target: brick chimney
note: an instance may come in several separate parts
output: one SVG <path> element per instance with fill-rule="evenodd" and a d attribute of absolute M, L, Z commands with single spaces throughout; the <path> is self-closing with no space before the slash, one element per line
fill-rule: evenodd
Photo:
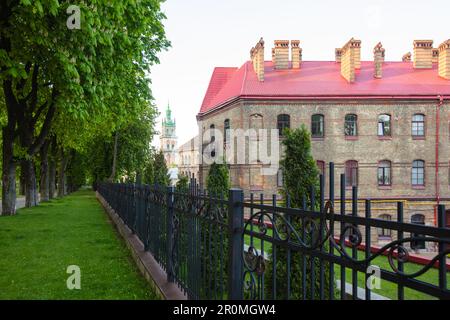
<path fill-rule="evenodd" d="M 335 51 L 335 61 L 336 63 L 340 63 L 341 61 L 342 53 L 342 49 L 340 48 L 336 48 Z"/>
<path fill-rule="evenodd" d="M 292 64 L 292 68 L 297 69 L 299 69 L 302 61 L 302 50 L 299 46 L 300 42 L 299 40 L 291 40 L 291 50 Z"/>
<path fill-rule="evenodd" d="M 289 65 L 289 40 L 276 40 L 274 41 L 275 47 L 275 66 L 274 64 L 275 69 L 288 69 Z"/>
<path fill-rule="evenodd" d="M 256 46 L 251 49 L 250 53 L 253 66 L 255 72 L 259 81 L 264 81 L 264 42 L 263 38 L 261 38 L 256 45 Z"/>
<path fill-rule="evenodd" d="M 402 56 L 402 61 L 405 62 L 410 62 L 411 60 L 411 52 L 409 52 L 405 54 Z"/>
<path fill-rule="evenodd" d="M 439 47 L 439 64 L 438 68 L 439 76 L 440 76 L 445 79 L 450 80 L 450 39 L 442 43 Z"/>
<path fill-rule="evenodd" d="M 380 41 L 374 48 L 373 53 L 374 51 L 374 70 L 375 68 L 374 76 L 375 78 L 380 79 L 382 78 L 382 65 L 384 61 L 384 49 L 382 46 L 382 45 Z"/>
<path fill-rule="evenodd" d="M 341 66 L 341 74 L 347 81 L 351 83 L 355 81 L 355 70 L 358 64 L 360 65 L 360 53 L 361 41 L 352 38 L 342 47 Z"/>
<path fill-rule="evenodd" d="M 431 40 L 416 40 L 413 42 L 414 48 L 414 60 L 413 62 L 414 68 L 432 68 L 432 57 L 433 41 Z"/>
<path fill-rule="evenodd" d="M 439 49 L 437 48 L 433 48 L 432 51 L 432 63 L 438 63 L 439 61 Z"/>

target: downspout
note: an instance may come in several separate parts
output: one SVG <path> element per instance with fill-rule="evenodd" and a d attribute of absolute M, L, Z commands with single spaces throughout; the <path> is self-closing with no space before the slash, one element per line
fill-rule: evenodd
<path fill-rule="evenodd" d="M 437 226 L 437 210 L 438 206 L 440 203 L 440 195 L 439 172 L 439 143 L 440 121 L 440 109 L 443 104 L 443 97 L 440 95 L 438 96 L 439 102 L 436 106 L 436 127 L 435 150 L 435 185 L 436 205 L 434 215 L 434 225 Z"/>

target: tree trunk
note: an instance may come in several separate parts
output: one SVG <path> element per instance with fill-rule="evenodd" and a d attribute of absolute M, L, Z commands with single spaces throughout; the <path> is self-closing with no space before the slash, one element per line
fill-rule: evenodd
<path fill-rule="evenodd" d="M 117 158 L 118 140 L 119 132 L 117 131 L 116 130 L 114 142 L 113 159 L 111 177 L 110 175 L 109 181 L 112 182 L 114 181 L 116 174 Z"/>
<path fill-rule="evenodd" d="M 46 141 L 43 145 L 40 151 L 41 165 L 40 189 L 40 193 L 41 201 L 47 201 L 50 199 L 49 192 L 49 187 L 50 183 L 49 178 L 49 170 L 48 153 L 50 142 L 51 141 L 47 140 Z"/>
<path fill-rule="evenodd" d="M 15 182 L 16 166 L 13 156 L 13 150 L 14 130 L 10 130 L 8 127 L 4 127 L 2 132 L 3 138 L 3 146 L 2 150 L 3 154 L 2 183 L 2 215 L 15 215 L 16 195 L 16 180 Z"/>
<path fill-rule="evenodd" d="M 22 169 L 20 169 L 19 186 L 19 195 L 25 195 L 25 178 L 24 173 Z"/>
<path fill-rule="evenodd" d="M 25 182 L 25 207 L 32 207 L 38 205 L 37 196 L 37 185 L 35 168 L 33 160 L 27 159 L 22 161 L 21 169 L 23 170 Z"/>
<path fill-rule="evenodd" d="M 52 158 L 49 162 L 49 199 L 53 199 L 55 195 L 56 179 L 56 161 L 53 159 Z"/>
<path fill-rule="evenodd" d="M 66 189 L 66 178 L 65 173 L 69 157 L 67 153 L 66 155 L 61 147 L 61 155 L 60 166 L 58 172 L 58 197 L 62 197 L 67 194 Z"/>

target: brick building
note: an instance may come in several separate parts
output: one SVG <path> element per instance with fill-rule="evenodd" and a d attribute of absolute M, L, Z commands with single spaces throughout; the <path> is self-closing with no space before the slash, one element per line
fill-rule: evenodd
<path fill-rule="evenodd" d="M 239 67 L 215 68 L 197 118 L 202 149 L 209 143 L 208 138 L 203 133 L 210 128 L 221 130 L 231 129 L 299 127 L 302 123 L 311 130 L 313 155 L 321 171 L 326 175 L 329 162 L 335 162 L 336 190 L 339 190 L 339 173 L 346 173 L 346 185 L 350 190 L 352 185 L 358 185 L 360 199 L 374 199 L 373 216 L 385 219 L 396 219 L 396 202 L 404 201 L 405 219 L 416 223 L 435 224 L 435 207 L 437 203 L 450 204 L 450 144 L 450 39 L 434 49 L 432 40 L 418 40 L 413 43 L 413 60 L 410 53 L 405 54 L 400 61 L 384 61 L 385 52 L 380 42 L 374 46 L 374 61 L 361 61 L 361 41 L 352 38 L 343 47 L 335 49 L 335 61 L 302 61 L 302 51 L 299 41 L 276 40 L 272 53 L 272 59 L 268 61 L 264 58 L 264 40 L 260 40 L 250 53 L 251 59 Z M 282 172 L 271 176 L 260 175 L 261 164 L 232 164 L 230 166 L 232 186 L 243 188 L 245 192 L 263 192 L 268 195 L 278 192 L 282 182 Z M 200 164 L 199 181 L 204 182 L 208 168 L 206 164 Z M 381 230 L 377 237 L 380 242 L 390 239 L 390 235 L 383 235 Z"/>

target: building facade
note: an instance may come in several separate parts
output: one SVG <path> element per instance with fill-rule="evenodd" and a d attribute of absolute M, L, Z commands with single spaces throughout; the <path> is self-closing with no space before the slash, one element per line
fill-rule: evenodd
<path fill-rule="evenodd" d="M 179 175 L 183 175 L 187 176 L 191 178 L 199 179 L 199 169 L 200 161 L 199 156 L 198 139 L 198 135 L 180 146 L 177 150 L 178 157 L 177 162 L 178 171 Z"/>
<path fill-rule="evenodd" d="M 385 51 L 380 43 L 374 46 L 374 61 L 361 61 L 361 41 L 352 38 L 341 48 L 335 49 L 335 61 L 302 61 L 302 50 L 297 39 L 292 41 L 281 40 L 275 41 L 271 61 L 264 61 L 264 42 L 262 38 L 251 51 L 251 59 L 239 68 L 215 68 L 200 111 L 197 116 L 202 154 L 212 139 L 206 132 L 211 128 L 223 132 L 225 149 L 230 142 L 227 138 L 227 129 L 279 129 L 279 137 L 282 142 L 282 127 L 296 128 L 304 124 L 310 131 L 312 138 L 312 153 L 321 172 L 327 176 L 329 162 L 335 162 L 335 189 L 339 190 L 339 175 L 344 172 L 347 191 L 351 194 L 352 186 L 358 186 L 359 199 L 372 199 L 374 217 L 389 220 L 396 220 L 396 202 L 403 201 L 405 209 L 405 221 L 429 225 L 436 225 L 436 204 L 450 205 L 450 40 L 443 43 L 435 49 L 431 40 L 419 40 L 414 42 L 414 60 L 410 61 L 411 54 L 406 54 L 400 62 L 388 62 L 384 60 Z M 272 175 L 262 175 L 261 170 L 266 164 L 248 161 L 238 164 L 232 156 L 230 168 L 232 186 L 242 188 L 246 194 L 264 192 L 268 197 L 273 193 L 279 194 L 282 183 L 282 172 Z M 204 183 L 208 168 L 208 164 L 200 163 L 199 179 Z M 390 241 L 390 235 L 383 235 L 382 230 L 377 235 L 379 242 Z M 429 250 L 420 244 L 414 249 Z M 364 204 L 362 200 L 359 204 L 363 210 Z"/>
<path fill-rule="evenodd" d="M 161 131 L 160 138 L 160 148 L 164 155 L 166 163 L 168 167 L 173 167 L 176 163 L 176 149 L 177 145 L 176 126 L 176 122 L 174 118 L 172 118 L 172 114 L 169 103 L 166 110 L 165 117 L 162 121 Z"/>

